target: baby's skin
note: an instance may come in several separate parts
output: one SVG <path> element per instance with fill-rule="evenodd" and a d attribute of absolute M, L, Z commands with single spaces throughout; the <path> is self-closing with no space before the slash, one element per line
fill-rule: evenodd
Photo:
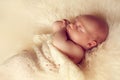
<path fill-rule="evenodd" d="M 77 64 L 78 63 L 81 61 L 85 54 L 85 51 L 89 50 L 95 47 L 99 44 L 100 44 L 104 41 L 105 41 L 108 35 L 108 27 L 107 23 L 96 17 L 91 15 L 80 15 L 82 16 L 77 16 L 73 21 L 73 22 L 68 21 L 70 20 L 65 19 L 57 21 L 56 20 L 53 24 L 53 30 L 54 34 L 53 39 L 53 45 L 63 53 L 70 58 L 73 62 Z"/>

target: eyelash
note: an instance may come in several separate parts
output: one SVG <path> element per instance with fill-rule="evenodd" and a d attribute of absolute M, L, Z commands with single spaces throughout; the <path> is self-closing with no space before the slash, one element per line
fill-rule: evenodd
<path fill-rule="evenodd" d="M 77 24 L 76 25 L 76 26 L 79 30 L 81 27 L 81 26 Z"/>
<path fill-rule="evenodd" d="M 81 32 L 81 26 L 77 26 L 76 24 L 76 26 L 79 32 L 80 30 Z"/>
<path fill-rule="evenodd" d="M 78 27 L 78 31 L 83 32 L 84 32 L 84 29 L 79 25 L 80 26 L 76 26 Z M 82 29 L 81 30 L 81 28 L 82 28 Z"/>
<path fill-rule="evenodd" d="M 75 24 L 78 29 L 78 31 L 83 32 L 83 30 L 81 30 L 81 25 L 76 23 Z"/>

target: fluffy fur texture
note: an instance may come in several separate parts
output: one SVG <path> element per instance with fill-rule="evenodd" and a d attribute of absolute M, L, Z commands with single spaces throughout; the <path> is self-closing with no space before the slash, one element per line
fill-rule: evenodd
<path fill-rule="evenodd" d="M 35 30 L 40 29 L 40 33 L 43 33 L 51 30 L 51 25 L 53 21 L 64 18 L 71 19 L 78 15 L 83 14 L 90 14 L 100 16 L 105 19 L 108 22 L 109 26 L 109 35 L 106 41 L 97 48 L 93 49 L 90 53 L 91 54 L 87 54 L 85 59 L 81 65 L 80 67 L 81 67 L 84 73 L 86 80 L 120 80 L 120 57 L 120 49 L 119 51 L 120 45 L 120 40 L 119 36 L 120 32 L 120 15 L 119 17 L 120 11 L 119 12 L 120 6 L 120 1 L 118 0 L 16 0 L 12 0 L 11 2 L 6 0 L 1 0 L 0 10 L 1 10 L 0 16 L 2 17 L 0 22 L 2 22 L 0 25 L 2 26 L 0 30 L 3 30 L 1 35 L 3 36 L 2 41 L 1 39 L 2 48 L 5 50 L 2 52 L 7 51 L 7 56 L 10 51 L 8 50 L 15 50 L 21 48 L 21 45 L 26 44 L 25 42 L 30 41 L 31 37 L 32 39 L 33 32 L 38 32 Z M 9 45 L 9 47 L 3 47 L 3 45 Z M 6 41 L 10 38 L 9 42 Z M 5 40 L 6 42 L 3 41 Z M 9 43 L 14 43 L 12 44 Z M 18 47 L 16 48 L 13 47 Z"/>

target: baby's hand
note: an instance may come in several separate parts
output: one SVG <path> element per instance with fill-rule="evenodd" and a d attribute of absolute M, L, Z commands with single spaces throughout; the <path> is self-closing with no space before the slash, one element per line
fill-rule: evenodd
<path fill-rule="evenodd" d="M 66 20 L 68 19 L 64 19 L 62 20 L 63 24 L 64 26 L 65 24 L 65 28 L 69 23 L 70 25 L 70 21 Z"/>
<path fill-rule="evenodd" d="M 54 33 L 53 37 L 53 41 L 54 40 L 61 42 L 61 40 L 67 40 L 66 29 L 67 28 L 62 28 L 62 29 Z"/>
<path fill-rule="evenodd" d="M 53 42 L 52 42 L 55 47 L 61 51 L 63 52 L 61 53 L 63 53 L 69 57 L 73 62 L 78 63 L 80 62 L 83 56 L 84 51 L 82 50 L 84 49 L 80 48 L 82 47 L 76 44 L 72 41 L 69 39 L 68 38 L 67 33 L 66 35 L 67 31 L 66 33 L 66 28 L 64 28 L 54 34 L 53 37 Z"/>
<path fill-rule="evenodd" d="M 64 20 L 56 21 L 53 23 L 53 31 L 55 32 L 61 30 L 61 29 L 66 27 L 70 22 L 66 19 L 62 19 Z"/>

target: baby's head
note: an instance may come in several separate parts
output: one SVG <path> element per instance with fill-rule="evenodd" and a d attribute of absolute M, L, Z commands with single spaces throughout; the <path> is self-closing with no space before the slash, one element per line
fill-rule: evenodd
<path fill-rule="evenodd" d="M 97 17 L 90 15 L 80 15 L 82 16 L 77 16 L 75 19 L 74 23 L 70 23 L 68 28 L 67 29 L 70 39 L 76 43 L 77 44 L 81 46 L 86 50 L 90 49 L 96 46 L 106 40 L 106 39 L 108 35 L 109 29 L 107 23 L 101 19 Z"/>

